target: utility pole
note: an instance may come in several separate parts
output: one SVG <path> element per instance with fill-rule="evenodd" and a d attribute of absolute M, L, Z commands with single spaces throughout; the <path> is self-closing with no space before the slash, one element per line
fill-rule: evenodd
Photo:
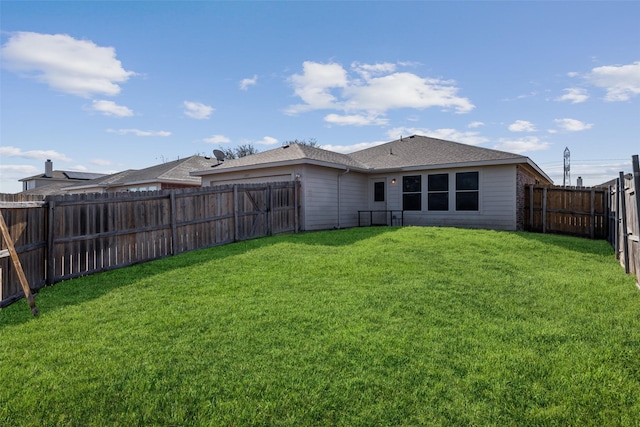
<path fill-rule="evenodd" d="M 567 146 L 564 151 L 564 171 L 563 186 L 569 185 L 571 184 L 570 173 L 570 151 Z"/>

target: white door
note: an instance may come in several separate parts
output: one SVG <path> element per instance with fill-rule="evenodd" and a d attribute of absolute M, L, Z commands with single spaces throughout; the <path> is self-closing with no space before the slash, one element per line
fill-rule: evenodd
<path fill-rule="evenodd" d="M 370 205 L 372 212 L 370 213 L 369 220 L 372 225 L 390 225 L 388 212 L 386 212 L 387 208 L 387 178 L 376 178 L 370 180 Z"/>

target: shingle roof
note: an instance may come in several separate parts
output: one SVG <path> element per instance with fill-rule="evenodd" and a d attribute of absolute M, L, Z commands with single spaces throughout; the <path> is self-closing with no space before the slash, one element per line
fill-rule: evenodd
<path fill-rule="evenodd" d="M 373 169 L 391 169 L 426 166 L 447 165 L 466 163 L 518 160 L 522 161 L 527 160 L 526 156 L 444 140 L 417 135 L 408 137 L 352 153 L 348 155 L 353 159 L 364 164 Z"/>
<path fill-rule="evenodd" d="M 82 172 L 74 171 L 70 171 L 54 170 L 51 177 L 48 177 L 43 173 L 20 179 L 18 181 L 28 181 L 36 179 L 66 180 L 69 181 L 81 181 L 93 179 L 105 176 L 105 174 L 99 173 Z"/>
<path fill-rule="evenodd" d="M 228 160 L 214 166 L 215 170 L 203 170 L 193 173 L 193 175 L 206 175 L 212 173 L 219 173 L 238 168 L 251 168 L 265 166 L 274 166 L 279 163 L 316 161 L 329 166 L 334 165 L 340 168 L 348 168 L 369 171 L 423 167 L 442 165 L 447 166 L 482 162 L 489 163 L 501 163 L 505 162 L 524 163 L 529 160 L 526 156 L 423 136 L 416 135 L 355 152 L 350 154 L 342 154 L 314 147 L 297 144 L 281 147 L 233 160 Z"/>
<path fill-rule="evenodd" d="M 249 167 L 299 161 L 308 161 L 357 169 L 367 169 L 367 166 L 361 163 L 347 155 L 326 150 L 315 147 L 299 144 L 291 144 L 291 145 L 279 147 L 278 148 L 231 160 L 226 160 L 214 166 L 216 172 L 242 167 Z M 199 171 L 198 175 L 205 174 L 211 171 Z"/>
<path fill-rule="evenodd" d="M 165 182 L 169 181 L 174 182 L 188 183 L 198 185 L 201 181 L 199 177 L 190 176 L 190 172 L 210 168 L 216 161 L 209 158 L 198 156 L 192 156 L 187 158 L 164 163 L 139 170 L 127 170 L 92 180 L 84 182 L 80 185 L 65 187 L 69 189 L 84 187 L 110 187 L 128 185 L 139 183 L 152 182 Z"/>

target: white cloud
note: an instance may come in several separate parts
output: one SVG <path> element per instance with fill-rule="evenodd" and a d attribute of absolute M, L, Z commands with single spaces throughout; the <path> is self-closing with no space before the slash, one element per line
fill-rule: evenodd
<path fill-rule="evenodd" d="M 93 159 L 89 161 L 91 162 L 89 163 L 100 166 L 109 166 L 113 165 L 113 162 L 109 160 L 103 159 Z"/>
<path fill-rule="evenodd" d="M 513 132 L 532 132 L 536 131 L 535 126 L 531 122 L 523 120 L 516 120 L 515 122 L 508 126 L 508 129 Z"/>
<path fill-rule="evenodd" d="M 25 176 L 28 176 L 36 174 L 42 170 L 34 166 L 30 165 L 0 165 L 0 171 L 4 173 L 10 174 L 13 178 L 13 176 L 18 176 L 21 178 Z"/>
<path fill-rule="evenodd" d="M 581 88 L 568 88 L 564 90 L 565 94 L 555 99 L 558 101 L 568 101 L 574 104 L 585 102 L 589 97 L 589 96 L 586 90 Z"/>
<path fill-rule="evenodd" d="M 628 100 L 632 97 L 640 94 L 640 60 L 631 64 L 616 66 L 603 66 L 592 69 L 590 73 L 586 75 L 587 81 L 596 86 L 605 89 L 607 93 L 605 97 L 605 101 L 624 101 Z"/>
<path fill-rule="evenodd" d="M 172 135 L 172 133 L 168 131 L 145 131 L 137 129 L 122 129 L 116 130 L 112 129 L 108 129 L 107 132 L 122 135 L 132 134 L 136 136 L 147 137 L 152 136 L 167 137 Z"/>
<path fill-rule="evenodd" d="M 396 71 L 396 64 L 390 63 L 363 64 L 356 62 L 351 63 L 351 68 L 367 80 L 373 75 L 382 75 L 391 73 Z"/>
<path fill-rule="evenodd" d="M 0 154 L 4 157 L 17 157 L 31 159 L 37 159 L 44 160 L 48 159 L 55 160 L 64 161 L 67 162 L 72 160 L 65 155 L 52 150 L 32 150 L 24 151 L 20 148 L 11 146 L 0 146 Z"/>
<path fill-rule="evenodd" d="M 108 116 L 123 117 L 129 117 L 134 115 L 133 111 L 127 107 L 118 105 L 114 101 L 100 100 L 94 100 L 91 106 L 91 110 L 97 111 L 103 114 Z"/>
<path fill-rule="evenodd" d="M 184 101 L 185 112 L 183 113 L 187 116 L 196 119 L 208 119 L 215 108 L 201 103 L 189 101 Z"/>
<path fill-rule="evenodd" d="M 295 94 L 306 103 L 290 106 L 287 112 L 292 114 L 319 109 L 329 109 L 338 108 L 337 98 L 330 93 L 330 89 L 343 88 L 348 85 L 348 78 L 346 72 L 341 65 L 333 63 L 324 64 L 308 61 L 303 62 L 303 75 L 295 74 L 288 79 L 293 86 Z"/>
<path fill-rule="evenodd" d="M 228 143 L 232 141 L 227 137 L 223 135 L 212 135 L 211 137 L 205 138 L 203 140 L 204 142 L 213 144 L 217 144 Z"/>
<path fill-rule="evenodd" d="M 24 77 L 31 77 L 50 86 L 51 88 L 67 93 L 89 98 L 92 94 L 117 95 L 121 89 L 119 84 L 125 82 L 135 73 L 124 69 L 120 61 L 116 59 L 115 49 L 111 47 L 101 47 L 88 40 L 79 40 L 65 34 L 43 34 L 31 32 L 18 32 L 12 34 L 8 41 L 2 46 L 3 67 Z"/>
<path fill-rule="evenodd" d="M 379 118 L 375 116 L 353 115 L 346 115 L 330 114 L 324 117 L 324 121 L 331 124 L 344 126 L 345 125 L 359 126 L 372 125 L 383 125 L 388 123 L 388 119 Z"/>
<path fill-rule="evenodd" d="M 420 77 L 414 74 L 397 72 L 389 75 L 368 79 L 365 85 L 352 85 L 345 89 L 346 105 L 348 109 L 352 109 L 383 113 L 391 109 L 409 108 L 422 109 L 432 107 L 441 107 L 447 109 L 453 108 L 459 113 L 465 113 L 471 111 L 474 107 L 468 99 L 456 96 L 458 89 L 448 81 Z"/>
<path fill-rule="evenodd" d="M 476 128 L 486 125 L 482 122 L 480 121 L 475 121 L 468 124 L 469 129 L 470 128 Z"/>
<path fill-rule="evenodd" d="M 303 65 L 303 75 L 295 74 L 289 78 L 295 93 L 305 103 L 290 106 L 286 112 L 291 115 L 307 111 L 326 109 L 342 111 L 348 114 L 342 117 L 347 117 L 356 125 L 362 125 L 362 117 L 376 117 L 386 114 L 387 110 L 406 108 L 422 109 L 436 107 L 461 113 L 469 112 L 476 107 L 466 98 L 457 96 L 458 89 L 452 81 L 421 77 L 415 74 L 404 72 L 396 72 L 396 65 L 388 63 L 378 64 L 366 64 L 352 63 L 352 69 L 357 76 L 351 77 L 341 64 L 331 63 L 325 64 L 306 61 Z M 341 119 L 336 114 L 329 117 L 344 124 L 349 124 L 347 119 Z M 357 116 L 361 117 L 357 120 L 352 119 Z"/>
<path fill-rule="evenodd" d="M 538 137 L 533 136 L 529 136 L 518 139 L 513 139 L 501 138 L 499 144 L 493 147 L 496 149 L 513 153 L 520 154 L 527 152 L 545 150 L 550 147 L 550 143 L 539 139 Z"/>
<path fill-rule="evenodd" d="M 479 135 L 478 132 L 468 131 L 459 131 L 455 129 L 445 128 L 432 130 L 425 128 L 418 128 L 399 127 L 388 130 L 387 135 L 392 140 L 398 139 L 402 136 L 419 135 L 463 143 L 471 145 L 478 145 L 489 141 L 488 139 Z"/>
<path fill-rule="evenodd" d="M 255 141 L 255 144 L 268 145 L 273 145 L 278 144 L 278 140 L 275 138 L 269 136 L 265 136 L 262 140 Z"/>
<path fill-rule="evenodd" d="M 249 87 L 257 84 L 258 77 L 259 76 L 255 75 L 251 78 L 246 78 L 242 80 L 241 81 L 239 85 L 240 89 L 246 91 Z"/>
<path fill-rule="evenodd" d="M 560 129 L 571 132 L 587 130 L 593 127 L 593 124 L 589 124 L 578 120 L 567 118 L 561 119 L 555 119 L 554 121 Z"/>
<path fill-rule="evenodd" d="M 327 150 L 344 154 L 350 153 L 372 147 L 388 142 L 389 141 L 377 141 L 375 142 L 367 142 L 359 143 L 351 145 L 330 145 L 332 144 L 325 145 L 321 145 L 320 148 Z"/>

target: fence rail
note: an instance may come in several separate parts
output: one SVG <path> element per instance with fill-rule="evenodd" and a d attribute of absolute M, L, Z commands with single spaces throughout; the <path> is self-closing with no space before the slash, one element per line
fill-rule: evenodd
<path fill-rule="evenodd" d="M 265 184 L 245 184 L 154 192 L 134 193 L 80 194 L 47 197 L 43 200 L 18 198 L 14 195 L 2 195 L 0 206 L 31 289 L 36 289 L 64 280 L 130 265 L 198 249 L 274 234 L 298 231 L 299 199 L 299 182 L 282 182 Z M 0 245 L 0 308 L 23 296 L 4 240 Z"/>

